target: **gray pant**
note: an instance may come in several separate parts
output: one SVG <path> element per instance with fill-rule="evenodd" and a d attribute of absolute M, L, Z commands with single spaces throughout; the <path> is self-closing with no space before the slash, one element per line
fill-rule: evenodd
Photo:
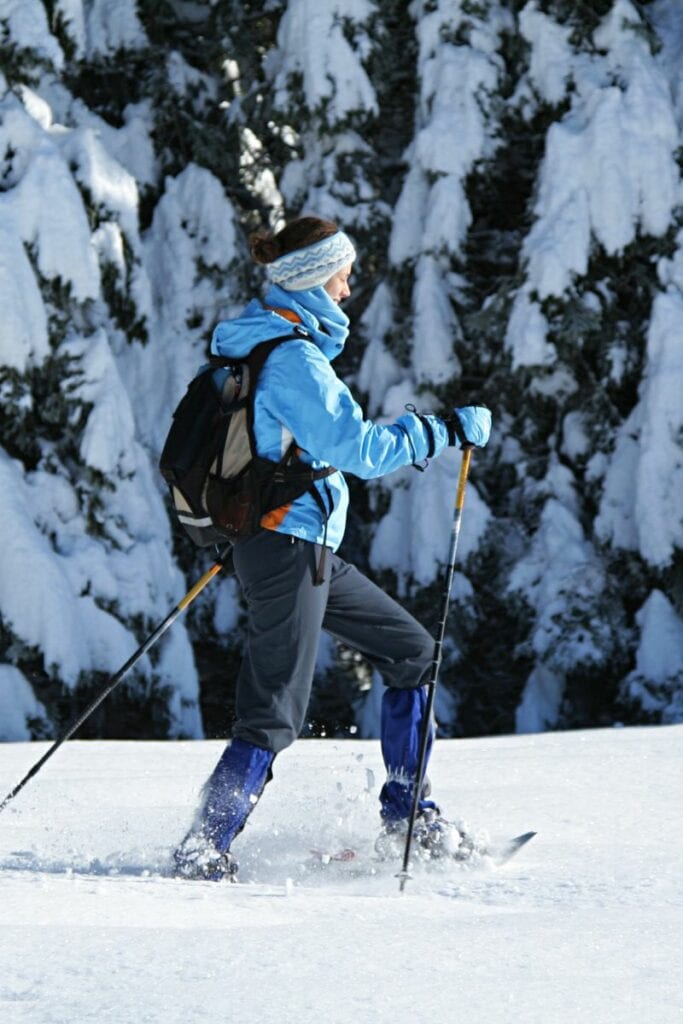
<path fill-rule="evenodd" d="M 435 643 L 425 629 L 400 605 L 348 563 L 328 551 L 326 557 L 325 580 L 321 586 L 313 586 L 320 552 L 318 545 L 266 530 L 234 544 L 234 565 L 248 605 L 249 616 L 245 650 L 237 684 L 235 737 L 278 754 L 295 740 L 303 727 L 311 691 L 321 628 L 360 653 L 379 671 L 386 686 L 398 689 L 414 689 L 427 680 Z"/>

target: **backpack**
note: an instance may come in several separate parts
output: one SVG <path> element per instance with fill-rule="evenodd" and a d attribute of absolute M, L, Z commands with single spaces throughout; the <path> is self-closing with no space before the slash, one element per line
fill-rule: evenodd
<path fill-rule="evenodd" d="M 254 396 L 260 372 L 270 352 L 284 341 L 309 337 L 303 330 L 294 327 L 294 333 L 260 343 L 243 359 L 212 357 L 192 381 L 176 409 L 160 458 L 160 470 L 170 488 L 172 502 L 178 519 L 193 541 L 200 546 L 218 544 L 253 534 L 259 529 L 262 516 L 289 503 L 308 491 L 321 509 L 325 530 L 329 514 L 314 482 L 337 471 L 332 467 L 315 470 L 299 460 L 297 446 L 294 439 L 278 463 L 257 455 L 254 434 Z"/>

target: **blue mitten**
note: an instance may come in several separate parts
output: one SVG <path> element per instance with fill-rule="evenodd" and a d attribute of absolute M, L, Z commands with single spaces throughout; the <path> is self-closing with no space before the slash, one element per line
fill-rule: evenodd
<path fill-rule="evenodd" d="M 467 445 L 483 448 L 488 443 L 491 427 L 491 412 L 486 406 L 469 405 L 454 410 L 453 417 L 445 420 L 449 435 L 449 444 L 454 445 L 459 444 L 461 448 Z"/>

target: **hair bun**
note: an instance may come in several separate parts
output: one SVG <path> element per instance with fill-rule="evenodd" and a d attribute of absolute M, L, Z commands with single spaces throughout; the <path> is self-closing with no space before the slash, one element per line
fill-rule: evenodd
<path fill-rule="evenodd" d="M 249 240 L 249 246 L 252 258 L 257 264 L 268 264 L 273 262 L 280 254 L 280 247 L 275 237 L 264 232 L 260 232 L 251 236 Z"/>

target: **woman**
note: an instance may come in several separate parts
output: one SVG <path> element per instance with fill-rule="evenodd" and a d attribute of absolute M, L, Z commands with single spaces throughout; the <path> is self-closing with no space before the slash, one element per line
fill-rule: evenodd
<path fill-rule="evenodd" d="M 381 745 L 388 776 L 380 795 L 383 828 L 377 848 L 385 855 L 402 850 L 410 812 L 426 698 L 425 686 L 434 650 L 433 638 L 400 605 L 336 554 L 343 537 L 348 501 L 344 470 L 367 480 L 438 455 L 446 446 L 459 443 L 487 444 L 491 414 L 484 407 L 466 406 L 447 419 L 407 412 L 389 427 L 370 423 L 330 364 L 344 347 L 350 324 L 339 304 L 350 295 L 349 280 L 356 254 L 349 237 L 333 223 L 316 217 L 301 217 L 273 236 L 258 235 L 251 239 L 252 257 L 267 268 L 272 284 L 263 302 L 254 299 L 238 318 L 218 323 L 212 339 L 212 353 L 243 359 L 258 343 L 288 334 L 296 324 L 301 335 L 279 345 L 268 356 L 259 378 L 254 400 L 254 430 L 258 454 L 277 463 L 295 438 L 301 459 L 317 469 L 333 466 L 337 471 L 315 483 L 318 495 L 308 493 L 262 517 L 259 533 L 234 543 L 234 566 L 248 606 L 248 626 L 243 660 L 238 679 L 233 737 L 207 783 L 194 826 L 174 854 L 180 876 L 219 879 L 237 872 L 231 846 L 272 775 L 273 758 L 296 739 L 305 721 L 321 628 L 360 652 L 379 671 L 386 686 L 382 707 Z M 458 851 L 462 836 L 430 800 L 422 798 L 414 841 L 429 857 Z"/>

